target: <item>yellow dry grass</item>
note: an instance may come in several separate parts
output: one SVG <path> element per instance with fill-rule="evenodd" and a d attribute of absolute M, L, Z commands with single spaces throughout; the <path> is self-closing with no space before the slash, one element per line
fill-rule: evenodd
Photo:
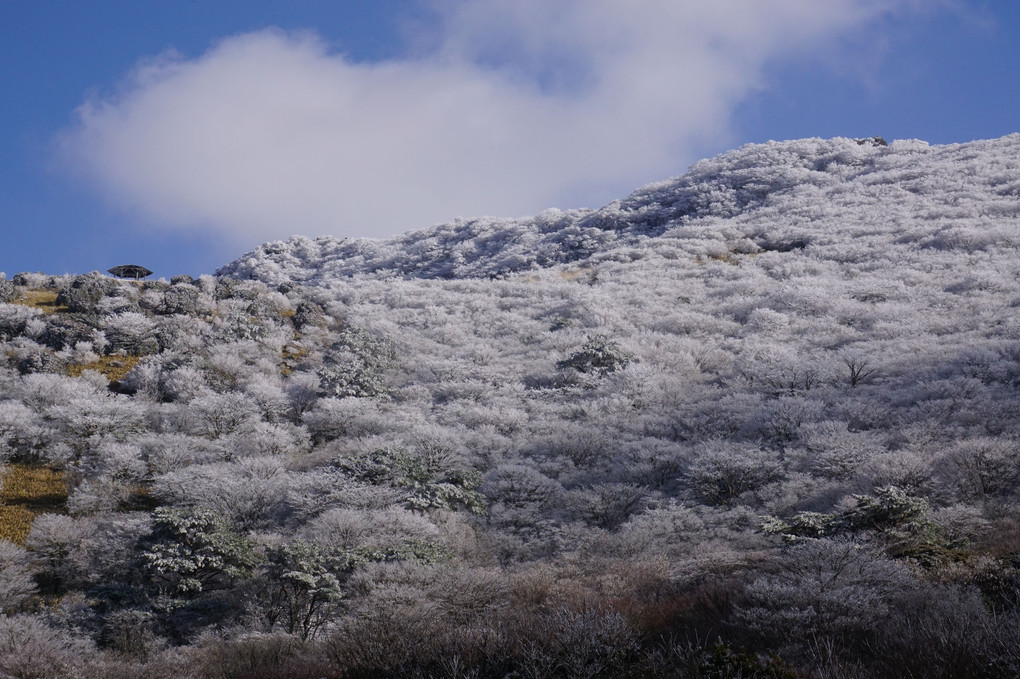
<path fill-rule="evenodd" d="M 104 356 L 97 360 L 86 364 L 73 364 L 67 367 L 67 374 L 72 377 L 79 377 L 85 369 L 99 372 L 112 381 L 122 380 L 140 361 L 140 356 Z"/>
<path fill-rule="evenodd" d="M 43 466 L 22 464 L 13 464 L 7 467 L 3 480 L 3 486 L 0 490 L 0 539 L 22 544 L 27 535 L 35 516 L 42 513 L 50 513 L 62 511 L 67 499 L 67 489 L 61 472 Z"/>
<path fill-rule="evenodd" d="M 27 536 L 35 515 L 30 511 L 21 506 L 14 506 L 0 505 L 0 540 L 4 540 L 22 544 Z"/>
<path fill-rule="evenodd" d="M 283 347 L 281 355 L 282 362 L 280 368 L 281 374 L 285 376 L 291 374 L 294 368 L 301 359 L 309 353 L 308 349 L 296 344 L 288 344 Z"/>
<path fill-rule="evenodd" d="M 13 302 L 15 303 L 38 308 L 47 313 L 67 311 L 67 307 L 56 303 L 58 295 L 58 291 L 54 289 L 29 289 Z"/>
<path fill-rule="evenodd" d="M 559 272 L 559 276 L 562 280 L 569 281 L 574 281 L 585 275 L 591 275 L 595 270 L 591 267 L 581 267 L 571 270 L 564 270 Z"/>

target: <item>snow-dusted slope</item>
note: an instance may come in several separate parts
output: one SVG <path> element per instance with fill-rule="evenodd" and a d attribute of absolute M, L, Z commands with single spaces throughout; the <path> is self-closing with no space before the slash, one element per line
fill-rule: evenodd
<path fill-rule="evenodd" d="M 190 676 L 241 655 L 286 658 L 276 675 L 435 676 L 455 666 L 478 676 L 547 675 L 559 666 L 606 676 L 701 676 L 719 660 L 806 676 L 1020 676 L 1017 541 L 1020 516 L 1020 134 L 941 148 L 910 140 L 879 146 L 842 138 L 744 146 L 597 211 L 549 212 L 531 219 L 460 221 L 385 241 L 298 238 L 263 246 L 221 271 L 282 286 L 207 276 L 135 283 L 101 277 L 22 274 L 0 284 L 0 479 L 15 488 L 31 471 L 49 473 L 53 509 L 30 526 L 0 519 L 0 673 L 6 637 L 18 648 L 81 648 L 79 667 L 31 676 L 163 676 L 166 666 Z M 278 652 L 301 624 L 314 624 L 293 655 Z M 145 621 L 125 654 L 121 631 Z M 605 658 L 617 658 L 627 671 L 605 671 Z"/>
<path fill-rule="evenodd" d="M 893 141 L 889 146 L 843 138 L 798 140 L 746 146 L 692 166 L 687 174 L 645 187 L 598 210 L 547 211 L 535 217 L 516 219 L 477 218 L 440 225 L 385 240 L 296 237 L 263 245 L 220 269 L 218 274 L 262 280 L 274 284 L 289 280 L 318 284 L 354 275 L 442 278 L 494 277 L 564 263 L 593 263 L 608 259 L 617 261 L 680 252 L 717 258 L 732 253 L 803 249 L 816 257 L 846 261 L 877 257 L 896 259 L 919 249 L 980 251 L 993 246 L 1015 244 L 1020 238 L 1020 133 L 998 139 L 935 147 L 916 140 Z"/>

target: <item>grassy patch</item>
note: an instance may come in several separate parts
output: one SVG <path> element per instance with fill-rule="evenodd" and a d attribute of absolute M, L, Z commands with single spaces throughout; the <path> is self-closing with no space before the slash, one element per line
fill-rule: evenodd
<path fill-rule="evenodd" d="M 291 343 L 284 346 L 281 354 L 282 362 L 280 368 L 281 374 L 285 376 L 291 374 L 293 370 L 303 357 L 309 353 L 308 349 L 296 344 Z"/>
<path fill-rule="evenodd" d="M 571 270 L 563 270 L 558 273 L 559 277 L 565 281 L 574 281 L 586 276 L 591 276 L 595 273 L 595 269 L 592 267 L 581 267 Z"/>
<path fill-rule="evenodd" d="M 67 498 L 67 489 L 61 472 L 43 466 L 22 464 L 12 464 L 7 469 L 3 479 L 3 486 L 0 490 L 0 539 L 7 540 L 21 544 L 27 535 L 34 517 L 39 514 L 63 511 Z"/>
<path fill-rule="evenodd" d="M 67 374 L 72 377 L 79 377 L 85 369 L 99 372 L 112 381 L 122 380 L 140 361 L 140 356 L 104 356 L 97 360 L 86 364 L 73 364 L 67 367 Z"/>
<path fill-rule="evenodd" d="M 32 289 L 25 292 L 18 298 L 14 300 L 14 303 L 38 308 L 46 313 L 65 312 L 69 309 L 66 306 L 57 304 L 58 291 L 54 289 Z"/>

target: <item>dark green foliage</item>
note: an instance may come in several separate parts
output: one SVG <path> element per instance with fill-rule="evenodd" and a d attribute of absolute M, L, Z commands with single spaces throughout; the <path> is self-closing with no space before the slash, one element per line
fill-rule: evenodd
<path fill-rule="evenodd" d="M 700 679 L 798 679 L 798 673 L 778 657 L 771 655 L 762 658 L 752 653 L 741 650 L 734 650 L 730 645 L 720 641 L 705 651 L 703 659 L 696 669 L 696 676 Z"/>
<path fill-rule="evenodd" d="M 781 535 L 789 539 L 826 537 L 867 532 L 876 534 L 885 542 L 889 555 L 896 558 L 911 558 L 928 567 L 933 567 L 952 557 L 949 543 L 942 528 L 930 518 L 931 510 L 925 499 L 910 495 L 900 488 L 890 486 L 876 489 L 873 496 L 854 495 L 855 506 L 837 514 L 801 512 L 785 520 L 769 518 L 763 527 L 766 532 Z"/>
<path fill-rule="evenodd" d="M 365 562 L 393 562 L 402 561 L 423 564 L 435 564 L 449 559 L 452 555 L 448 549 L 429 541 L 412 538 L 407 538 L 397 544 L 387 545 L 383 547 L 356 547 L 351 553 Z"/>
<path fill-rule="evenodd" d="M 571 368 L 583 373 L 599 376 L 625 368 L 634 360 L 634 355 L 621 349 L 616 342 L 603 335 L 590 335 L 581 349 L 559 362 L 557 366 L 561 368 Z"/>
<path fill-rule="evenodd" d="M 176 598 L 194 598 L 203 592 L 228 587 L 237 579 L 251 575 L 260 558 L 254 544 L 231 530 L 228 523 L 224 518 L 206 510 L 159 508 L 153 514 L 152 532 L 142 546 L 141 558 L 145 569 L 160 593 Z"/>
<path fill-rule="evenodd" d="M 302 641 L 312 637 L 337 611 L 344 596 L 343 582 L 363 559 L 351 553 L 299 542 L 293 544 L 270 548 L 266 551 L 266 563 L 262 570 L 263 585 L 260 600 L 260 611 L 270 627 L 278 626 L 288 633 L 299 635 Z"/>
<path fill-rule="evenodd" d="M 481 475 L 475 471 L 450 466 L 448 461 L 439 456 L 430 455 L 426 452 L 419 454 L 396 448 L 376 449 L 367 455 L 335 458 L 331 463 L 346 475 L 363 482 L 374 485 L 386 485 L 402 490 L 405 494 L 404 504 L 407 508 L 419 511 L 434 509 L 465 509 L 473 513 L 480 514 L 484 512 L 483 499 L 477 488 L 481 485 Z"/>

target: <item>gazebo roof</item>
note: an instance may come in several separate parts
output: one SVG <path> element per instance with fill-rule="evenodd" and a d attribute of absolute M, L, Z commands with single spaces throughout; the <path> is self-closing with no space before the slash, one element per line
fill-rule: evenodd
<path fill-rule="evenodd" d="M 120 278 L 132 278 L 136 280 L 140 279 L 152 274 L 153 272 L 144 267 L 137 265 L 130 264 L 126 265 L 121 265 L 108 269 L 108 273 Z"/>

